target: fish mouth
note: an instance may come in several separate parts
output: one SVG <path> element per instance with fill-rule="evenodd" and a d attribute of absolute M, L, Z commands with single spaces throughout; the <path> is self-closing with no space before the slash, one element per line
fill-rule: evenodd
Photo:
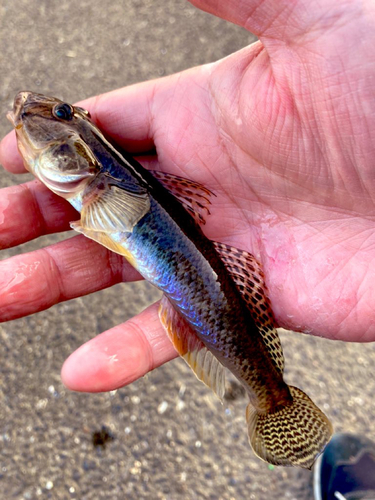
<path fill-rule="evenodd" d="M 14 113 L 13 111 L 9 111 L 6 116 L 7 119 L 11 122 L 14 127 L 15 125 L 15 120 Z"/>
<path fill-rule="evenodd" d="M 21 91 L 14 97 L 13 109 L 7 113 L 8 120 L 12 123 L 15 128 L 20 128 L 22 125 L 22 116 L 24 109 L 25 105 L 29 99 L 29 98 L 33 93 L 29 91 Z"/>

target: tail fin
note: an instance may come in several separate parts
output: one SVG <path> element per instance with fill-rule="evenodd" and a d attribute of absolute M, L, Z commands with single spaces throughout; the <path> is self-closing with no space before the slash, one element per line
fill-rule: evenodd
<path fill-rule="evenodd" d="M 297 388 L 290 386 L 290 392 L 293 398 L 292 403 L 272 413 L 260 414 L 249 404 L 246 411 L 246 416 L 250 443 L 255 453 L 262 459 L 274 465 L 297 466 L 311 469 L 316 459 L 328 442 L 332 434 L 332 427 L 330 422 L 323 412 L 318 408 L 304 392 Z"/>

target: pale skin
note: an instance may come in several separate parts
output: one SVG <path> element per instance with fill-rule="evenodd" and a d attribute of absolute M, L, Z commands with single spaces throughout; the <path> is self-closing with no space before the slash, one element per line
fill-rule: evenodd
<path fill-rule="evenodd" d="M 250 251 L 262 262 L 277 323 L 286 328 L 334 339 L 350 341 L 375 341 L 375 64 L 373 49 L 375 42 L 375 5 L 372 1 L 332 0 L 316 2 L 313 9 L 309 0 L 195 0 L 197 6 L 243 26 L 259 36 L 260 41 L 214 64 L 196 68 L 165 78 L 128 87 L 89 99 L 83 103 L 99 126 L 136 157 L 155 147 L 158 157 L 141 160 L 146 167 L 178 174 L 202 183 L 216 193 L 204 231 L 208 237 Z M 39 311 L 59 302 L 90 293 L 122 281 L 133 281 L 140 278 L 136 271 L 120 257 L 79 235 L 68 241 L 2 261 L 0 265 L 0 320 L 6 321 Z M 158 321 L 158 305 L 154 304 L 136 317 L 90 340 L 69 357 L 62 369 L 62 381 L 71 389 L 83 391 L 108 391 L 127 384 L 174 357 L 176 353 Z M 45 234 L 67 229 L 69 221 L 78 219 L 77 213 L 38 182 L 33 182 L 1 190 L 0 203 L 3 219 L 0 229 L 1 248 L 11 247 Z M 7 170 L 16 173 L 24 172 L 13 131 L 0 143 L 0 161 Z M 24 281 L 11 280 L 19 270 L 23 270 Z M 119 361 L 114 364 L 109 360 L 114 354 Z"/>

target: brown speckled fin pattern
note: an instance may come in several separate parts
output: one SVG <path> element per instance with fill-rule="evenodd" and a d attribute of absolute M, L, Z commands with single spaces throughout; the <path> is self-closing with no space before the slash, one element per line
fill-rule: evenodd
<path fill-rule="evenodd" d="M 327 417 L 311 400 L 304 392 L 297 388 L 290 386 L 289 388 L 293 399 L 292 403 L 281 408 L 271 413 L 259 413 L 249 404 L 247 408 L 246 415 L 250 443 L 255 453 L 262 459 L 274 465 L 295 466 L 311 469 L 317 457 L 323 451 L 333 432 L 331 424 Z"/>
<path fill-rule="evenodd" d="M 284 369 L 284 360 L 282 348 L 275 321 L 267 294 L 267 288 L 264 280 L 264 276 L 259 263 L 250 253 L 222 243 L 214 242 L 213 243 L 227 269 L 242 295 L 248 305 L 249 310 L 276 367 L 282 374 Z"/>
<path fill-rule="evenodd" d="M 163 296 L 159 309 L 159 316 L 160 320 L 175 348 L 180 355 L 193 371 L 199 380 L 206 384 L 218 397 L 222 402 L 225 391 L 225 369 L 220 363 L 198 338 L 187 322 L 178 314 L 166 296 Z"/>
<path fill-rule="evenodd" d="M 202 185 L 196 182 L 171 174 L 158 171 L 150 171 L 163 185 L 167 189 L 177 198 L 188 212 L 193 216 L 197 223 L 203 225 L 206 223 L 205 216 L 210 214 L 208 206 L 211 204 L 210 197 L 214 194 Z"/>

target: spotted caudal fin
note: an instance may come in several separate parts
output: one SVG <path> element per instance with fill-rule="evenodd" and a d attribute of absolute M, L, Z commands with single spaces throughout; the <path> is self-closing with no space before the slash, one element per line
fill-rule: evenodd
<path fill-rule="evenodd" d="M 246 411 L 247 423 L 250 443 L 255 453 L 262 459 L 274 465 L 295 466 L 311 469 L 316 459 L 326 446 L 332 434 L 332 427 L 330 422 L 323 412 L 318 408 L 304 392 L 297 388 L 289 386 L 290 392 L 293 398 L 293 402 L 271 413 L 259 413 L 249 404 Z"/>

